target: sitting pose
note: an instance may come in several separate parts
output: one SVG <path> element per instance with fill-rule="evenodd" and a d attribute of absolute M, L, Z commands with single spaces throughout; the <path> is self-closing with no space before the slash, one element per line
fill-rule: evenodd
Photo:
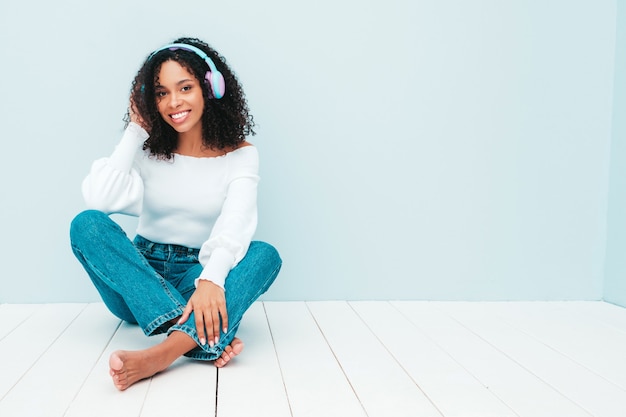
<path fill-rule="evenodd" d="M 181 354 L 199 360 L 213 361 L 220 368 L 243 350 L 243 342 L 235 336 L 243 315 L 253 302 L 270 287 L 280 270 L 281 258 L 270 244 L 252 240 L 257 224 L 258 153 L 256 148 L 246 141 L 254 126 L 241 86 L 223 58 L 205 43 L 197 39 L 181 38 L 149 55 L 132 83 L 129 109 L 122 139 L 109 157 L 96 160 L 81 187 L 88 209 L 75 217 L 70 228 L 71 245 L 74 253 L 85 269 L 109 310 L 120 319 L 138 324 L 147 336 L 168 332 L 167 337 L 160 343 L 141 351 L 115 351 L 109 358 L 110 374 L 116 387 L 122 390 L 169 367 Z M 108 217 L 111 212 L 139 216 L 136 236 L 131 241 L 121 227 Z"/>

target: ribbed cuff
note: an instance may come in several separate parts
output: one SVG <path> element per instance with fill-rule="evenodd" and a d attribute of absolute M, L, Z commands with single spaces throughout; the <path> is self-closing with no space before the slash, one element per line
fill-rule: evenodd
<path fill-rule="evenodd" d="M 234 263 L 233 255 L 226 249 L 222 248 L 216 248 L 211 253 L 210 257 L 201 274 L 195 281 L 196 288 L 199 279 L 208 280 L 223 288 L 224 288 L 225 279 L 232 268 Z"/>

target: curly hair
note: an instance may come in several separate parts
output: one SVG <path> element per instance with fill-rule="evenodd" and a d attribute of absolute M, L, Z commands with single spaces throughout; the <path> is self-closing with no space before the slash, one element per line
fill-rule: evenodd
<path fill-rule="evenodd" d="M 224 96 L 216 100 L 211 89 L 205 81 L 205 75 L 208 69 L 207 63 L 194 52 L 183 49 L 165 49 L 148 56 L 132 82 L 131 93 L 131 101 L 134 105 L 136 113 L 141 117 L 150 136 L 144 144 L 144 148 L 160 159 L 171 159 L 178 142 L 178 133 L 164 121 L 158 111 L 155 89 L 162 64 L 167 61 L 175 61 L 194 75 L 200 83 L 205 104 L 201 121 L 203 144 L 208 148 L 221 150 L 238 146 L 245 141 L 246 136 L 255 134 L 253 117 L 250 113 L 242 87 L 223 57 L 207 44 L 199 39 L 183 37 L 176 40 L 172 43 L 184 43 L 200 49 L 208 55 L 224 78 L 226 88 Z M 127 127 L 130 121 L 130 115 L 128 111 L 124 118 Z"/>

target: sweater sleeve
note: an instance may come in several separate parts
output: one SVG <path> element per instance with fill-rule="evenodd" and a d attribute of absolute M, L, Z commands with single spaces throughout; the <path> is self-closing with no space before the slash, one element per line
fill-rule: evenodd
<path fill-rule="evenodd" d="M 237 265 L 246 254 L 257 226 L 257 188 L 259 180 L 258 171 L 258 154 L 254 148 L 254 152 L 250 152 L 245 161 L 238 167 L 229 184 L 225 201 L 220 214 L 213 228 L 209 239 L 202 245 L 199 255 L 199 261 L 203 266 L 203 270 L 200 276 L 196 281 L 196 286 L 199 279 L 209 280 L 223 288 L 227 276 L 231 269 Z"/>
<path fill-rule="evenodd" d="M 130 123 L 124 133 L 122 138 L 111 155 L 94 161 L 87 176 L 83 181 L 82 186 L 83 197 L 88 208 L 102 211 L 108 214 L 113 213 L 120 213 L 138 216 L 141 211 L 143 192 L 143 182 L 137 169 L 133 167 L 133 163 L 144 142 L 148 137 L 147 132 L 137 124 Z"/>

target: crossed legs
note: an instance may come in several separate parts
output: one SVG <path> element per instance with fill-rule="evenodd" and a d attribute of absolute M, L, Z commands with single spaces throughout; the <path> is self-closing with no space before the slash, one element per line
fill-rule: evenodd
<path fill-rule="evenodd" d="M 184 332 L 174 331 L 162 342 L 147 349 L 136 351 L 129 351 L 119 350 L 112 353 L 109 359 L 110 375 L 116 388 L 120 390 L 125 390 L 136 382 L 154 375 L 165 370 L 178 358 L 197 346 L 196 342 Z M 240 339 L 234 338 L 230 345 L 226 347 L 220 357 L 214 362 L 217 367 L 223 367 L 233 358 L 243 351 L 244 344 Z"/>
<path fill-rule="evenodd" d="M 194 290 L 193 285 L 187 285 L 185 291 L 181 291 L 154 269 L 116 223 L 103 213 L 91 210 L 79 214 L 72 223 L 71 234 L 72 250 L 85 268 L 108 308 L 121 319 L 139 324 L 146 335 L 162 333 L 169 327 L 169 336 L 162 342 L 150 348 L 138 351 L 115 351 L 109 359 L 110 373 L 115 386 L 122 391 L 138 381 L 147 378 L 166 369 L 178 358 L 183 355 L 202 360 L 213 360 L 217 367 L 223 367 L 244 349 L 243 341 L 234 337 L 243 314 L 257 298 L 267 290 L 277 276 L 282 262 L 276 250 L 269 244 L 262 242 L 252 242 L 244 259 L 230 272 L 225 285 L 229 324 L 229 330 L 221 340 L 221 348 L 200 345 L 195 327 L 186 323 L 180 325 L 175 322 L 181 315 L 187 300 L 186 294 Z M 192 282 L 200 273 L 193 270 L 202 268 L 198 264 L 183 272 L 184 281 Z M 157 255 L 150 253 L 150 259 Z M 161 258 L 155 264 L 162 264 Z"/>

